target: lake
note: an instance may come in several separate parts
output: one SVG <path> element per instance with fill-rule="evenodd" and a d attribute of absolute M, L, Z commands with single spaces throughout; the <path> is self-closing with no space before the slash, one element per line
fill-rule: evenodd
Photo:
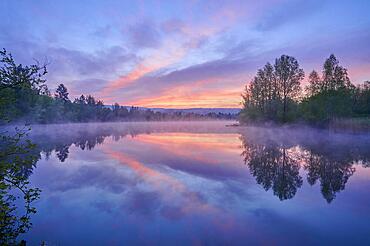
<path fill-rule="evenodd" d="M 220 122 L 118 123 L 50 125 L 32 126 L 30 137 L 37 145 L 41 157 L 29 175 L 30 185 L 42 189 L 40 199 L 33 203 L 38 212 L 31 217 L 33 227 L 20 238 L 25 239 L 29 245 L 38 245 L 43 241 L 50 245 L 190 245 L 242 245 L 253 244 L 272 245 L 321 245 L 340 244 L 361 245 L 370 244 L 370 135 L 350 135 L 310 129 L 241 127 L 226 127 L 230 122 Z"/>

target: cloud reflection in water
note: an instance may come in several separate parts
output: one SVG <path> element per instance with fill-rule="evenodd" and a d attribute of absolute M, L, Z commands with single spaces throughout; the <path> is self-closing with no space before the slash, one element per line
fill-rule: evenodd
<path fill-rule="evenodd" d="M 32 242 L 39 240 L 68 243 L 119 243 L 123 241 L 130 243 L 174 243 L 185 244 L 208 243 L 295 243 L 305 239 L 305 243 L 320 243 L 325 232 L 327 242 L 346 242 L 356 233 L 358 242 L 368 239 L 365 229 L 367 215 L 358 211 L 366 211 L 366 205 L 370 205 L 368 193 L 370 182 L 370 172 L 365 167 L 369 165 L 368 137 L 330 134 L 313 130 L 275 129 L 250 128 L 246 129 L 224 127 L 224 122 L 214 123 L 164 123 L 75 125 L 63 134 L 59 134 L 49 127 L 49 137 L 43 136 L 46 132 L 35 129 L 31 137 L 38 141 L 41 152 L 50 159 L 40 160 L 32 181 L 44 190 L 38 209 L 39 213 L 34 222 L 35 229 L 25 237 Z M 319 223 L 315 214 L 319 214 L 326 221 Z M 278 236 L 289 232 L 295 232 L 288 237 Z M 337 234 L 346 227 L 347 234 Z M 338 214 L 341 214 L 341 222 L 338 227 Z M 89 233 L 89 237 L 84 237 L 84 233 Z"/>

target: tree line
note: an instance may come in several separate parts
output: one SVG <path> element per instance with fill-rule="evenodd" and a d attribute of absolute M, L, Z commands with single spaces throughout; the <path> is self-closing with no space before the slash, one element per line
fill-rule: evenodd
<path fill-rule="evenodd" d="M 240 123 L 245 124 L 255 122 L 264 122 L 268 121 L 280 123 L 299 121 L 307 122 L 312 124 L 325 125 L 338 119 L 347 118 L 361 118 L 367 122 L 370 115 L 370 81 L 366 81 L 361 85 L 355 86 L 351 82 L 346 68 L 342 67 L 336 57 L 332 55 L 324 61 L 321 77 L 315 69 L 308 75 L 308 85 L 302 90 L 302 82 L 305 76 L 304 72 L 295 57 L 283 55 L 276 59 L 274 64 L 268 63 L 262 68 L 258 70 L 256 74 L 250 83 L 246 85 L 243 95 L 243 107 L 240 114 Z"/>
<path fill-rule="evenodd" d="M 28 66 L 18 64 L 14 61 L 13 56 L 4 49 L 0 53 L 0 117 L 2 123 L 10 121 L 20 121 L 30 123 L 42 123 L 40 124 L 67 122 L 95 122 L 118 121 L 158 121 L 181 120 L 229 119 L 235 119 L 236 116 L 231 114 L 215 113 L 202 114 L 178 112 L 173 113 L 159 112 L 155 112 L 149 109 L 145 110 L 135 107 L 126 108 L 116 103 L 110 106 L 104 105 L 103 101 L 97 99 L 91 95 L 83 95 L 74 99 L 70 99 L 68 89 L 64 84 L 60 84 L 53 95 L 47 86 L 44 77 L 47 73 L 46 65 L 41 65 L 38 63 Z"/>

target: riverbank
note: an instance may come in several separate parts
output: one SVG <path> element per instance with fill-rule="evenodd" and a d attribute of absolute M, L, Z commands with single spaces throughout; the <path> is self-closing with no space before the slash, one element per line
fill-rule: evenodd
<path fill-rule="evenodd" d="M 271 127 L 298 128 L 313 128 L 322 130 L 326 130 L 341 133 L 352 133 L 356 134 L 365 133 L 370 133 L 370 117 L 363 117 L 361 118 L 339 118 L 331 120 L 329 123 L 309 123 L 305 122 L 285 123 L 281 123 L 281 124 L 270 121 L 262 122 L 255 122 L 232 124 L 226 126 L 230 127 L 234 127 L 251 126 L 271 128 Z"/>

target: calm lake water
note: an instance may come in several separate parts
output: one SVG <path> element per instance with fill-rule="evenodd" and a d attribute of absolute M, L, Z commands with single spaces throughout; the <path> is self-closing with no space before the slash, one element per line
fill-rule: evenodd
<path fill-rule="evenodd" d="M 34 204 L 38 211 L 32 218 L 33 228 L 22 237 L 31 245 L 39 245 L 43 240 L 49 245 L 127 245 L 131 244 L 150 245 L 244 245 L 249 244 L 276 245 L 329 245 L 333 244 L 370 245 L 370 135 L 346 135 L 306 129 L 271 129 L 252 127 L 225 127 L 231 122 L 175 122 L 171 123 L 123 123 L 34 126 L 30 136 L 38 145 L 41 157 L 30 175 L 31 185 L 42 189 L 41 198 Z"/>

